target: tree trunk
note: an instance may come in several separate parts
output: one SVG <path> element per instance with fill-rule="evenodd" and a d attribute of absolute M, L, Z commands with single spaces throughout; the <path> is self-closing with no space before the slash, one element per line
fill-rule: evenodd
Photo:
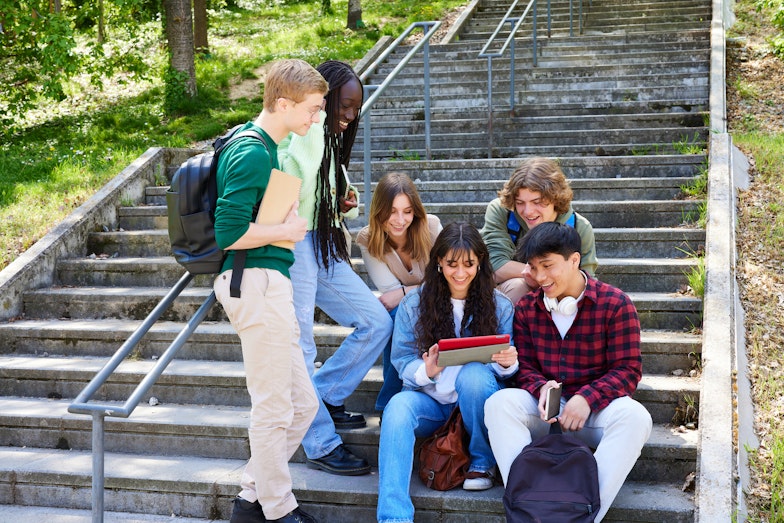
<path fill-rule="evenodd" d="M 361 0 L 348 0 L 348 5 L 347 28 L 353 30 L 358 28 L 362 26 L 362 13 Z"/>
<path fill-rule="evenodd" d="M 103 0 L 99 0 L 98 5 L 98 32 L 97 39 L 99 43 L 104 43 L 105 39 L 104 13 L 104 7 Z"/>
<path fill-rule="evenodd" d="M 207 4 L 207 0 L 193 0 L 194 36 L 194 44 L 195 52 L 201 54 L 205 54 L 209 53 L 208 38 L 208 27 Z"/>
<path fill-rule="evenodd" d="M 170 65 L 172 70 L 183 74 L 185 94 L 191 97 L 196 96 L 197 92 L 195 74 L 193 29 L 190 0 L 164 0 L 166 33 L 170 55 Z"/>

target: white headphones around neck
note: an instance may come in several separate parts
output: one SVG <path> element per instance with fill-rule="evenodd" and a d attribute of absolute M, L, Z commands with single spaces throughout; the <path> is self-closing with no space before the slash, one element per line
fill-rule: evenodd
<path fill-rule="evenodd" d="M 566 296 L 560 301 L 556 298 L 552 298 L 545 296 L 543 298 L 545 307 L 549 313 L 554 311 L 567 316 L 572 315 L 577 313 L 578 307 L 577 299 L 571 296 Z"/>

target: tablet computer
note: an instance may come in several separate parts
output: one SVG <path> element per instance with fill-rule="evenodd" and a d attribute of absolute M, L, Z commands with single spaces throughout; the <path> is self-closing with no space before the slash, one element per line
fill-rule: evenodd
<path fill-rule="evenodd" d="M 490 363 L 492 355 L 506 349 L 510 346 L 510 337 L 507 333 L 503 335 L 494 335 L 444 339 L 438 341 L 438 347 L 439 351 L 438 360 L 438 366 L 451 366 L 462 365 L 471 362 Z"/>

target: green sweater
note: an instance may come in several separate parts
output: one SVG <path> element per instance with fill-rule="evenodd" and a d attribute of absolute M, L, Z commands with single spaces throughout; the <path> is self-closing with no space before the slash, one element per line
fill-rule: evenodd
<path fill-rule="evenodd" d="M 263 142 L 251 137 L 242 137 L 230 143 L 219 155 L 217 170 L 217 183 L 218 197 L 215 215 L 215 233 L 218 246 L 223 249 L 231 245 L 246 233 L 252 218 L 253 208 L 262 198 L 267 187 L 272 167 L 277 168 L 277 149 L 273 144 L 273 150 L 268 151 Z M 289 269 L 294 261 L 293 250 L 269 245 L 247 250 L 246 268 L 263 268 L 276 270 L 290 278 Z M 249 121 L 240 131 L 251 129 L 265 136 L 270 144 L 276 143 L 264 131 Z M 234 251 L 228 251 L 221 273 L 232 268 L 234 257 Z"/>
<path fill-rule="evenodd" d="M 513 243 L 507 230 L 508 210 L 502 206 L 500 199 L 496 198 L 488 205 L 485 215 L 484 227 L 481 231 L 482 236 L 488 248 L 494 272 L 505 264 L 514 259 L 514 254 L 517 246 Z M 565 224 L 571 216 L 575 215 L 575 228 L 581 238 L 581 260 L 580 267 L 594 277 L 598 264 L 596 256 L 594 233 L 591 224 L 586 218 L 575 212 L 570 204 L 569 210 L 565 213 L 558 215 L 556 219 L 558 223 Z M 521 231 L 518 244 L 528 229 L 528 225 L 515 211 L 514 215 L 521 227 Z"/>
<path fill-rule="evenodd" d="M 309 232 L 315 228 L 318 204 L 316 194 L 319 172 L 324 151 L 324 123 L 313 124 L 305 136 L 301 136 L 291 133 L 278 145 L 278 158 L 281 165 L 280 169 L 289 174 L 299 177 L 302 181 L 298 211 L 298 215 L 307 220 Z M 333 205 L 337 197 L 334 162 L 330 167 L 329 175 Z M 346 212 L 335 216 L 335 225 L 340 227 L 340 217 L 351 219 L 358 217 L 358 206 Z M 320 122 L 325 122 L 326 112 L 320 111 Z M 359 203 L 359 193 L 353 185 L 352 187 Z"/>

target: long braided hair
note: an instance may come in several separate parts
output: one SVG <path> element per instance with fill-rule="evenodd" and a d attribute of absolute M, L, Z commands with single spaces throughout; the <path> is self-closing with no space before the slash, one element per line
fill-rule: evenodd
<path fill-rule="evenodd" d="M 495 286 L 487 248 L 478 230 L 469 223 L 461 222 L 447 224 L 436 239 L 431 251 L 420 294 L 419 313 L 415 328 L 415 337 L 417 346 L 420 352 L 425 352 L 435 343 L 444 338 L 454 338 L 456 330 L 449 286 L 440 268 L 440 262 L 458 260 L 466 254 L 477 264 L 477 273 L 469 287 L 465 303 L 464 315 L 459 330 L 460 336 L 473 336 L 497 334 L 498 324 L 494 294 Z"/>
<path fill-rule="evenodd" d="M 347 169 L 360 118 L 359 112 L 343 133 L 335 133 L 330 130 L 336 127 L 339 108 L 341 87 L 353 80 L 357 81 L 361 87 L 361 82 L 356 74 L 348 64 L 338 61 L 330 60 L 323 63 L 316 68 L 329 83 L 329 91 L 326 97 L 326 116 L 324 124 L 324 133 L 325 143 L 316 191 L 317 208 L 315 230 L 313 237 L 314 248 L 317 253 L 317 260 L 324 268 L 328 267 L 331 261 L 350 260 L 346 238 L 341 227 L 335 224 L 335 218 L 340 212 L 338 198 L 333 198 L 332 189 L 329 178 L 330 168 L 334 168 L 336 180 L 342 179 L 341 165 Z"/>

